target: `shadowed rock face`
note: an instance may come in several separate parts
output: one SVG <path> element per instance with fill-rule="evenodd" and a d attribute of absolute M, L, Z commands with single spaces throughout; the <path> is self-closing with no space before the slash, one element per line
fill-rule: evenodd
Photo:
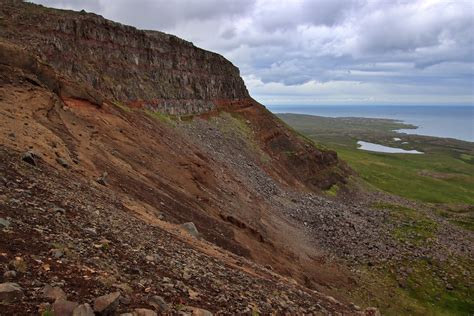
<path fill-rule="evenodd" d="M 313 257 L 322 258 L 323 254 L 283 210 L 291 212 L 301 192 L 321 190 L 344 181 L 346 173 L 335 153 L 319 149 L 288 128 L 263 106 L 250 98 L 237 68 L 220 56 L 197 48 L 190 43 L 159 32 L 140 31 L 90 14 L 50 9 L 21 2 L 0 0 L 0 176 L 0 188 L 9 192 L 8 201 L 19 192 L 24 192 L 15 207 L 0 208 L 0 219 L 4 219 L 4 226 L 15 230 L 15 237 L 0 238 L 0 248 L 8 250 L 8 256 L 0 256 L 0 265 L 17 257 L 19 251 L 28 256 L 69 256 L 66 250 L 49 248 L 60 241 L 71 240 L 82 264 L 104 267 L 103 276 L 114 270 L 132 291 L 127 307 L 121 306 L 117 294 L 98 296 L 114 291 L 97 279 L 68 271 L 82 269 L 67 264 L 59 274 L 54 263 L 48 268 L 60 278 L 71 275 L 64 293 L 76 293 L 56 303 L 52 309 L 70 314 L 80 303 L 93 302 L 95 312 L 113 311 L 119 305 L 117 312 L 144 307 L 149 295 L 164 295 L 174 314 L 176 302 L 183 303 L 180 291 L 165 295 L 172 278 L 190 285 L 181 291 L 193 301 L 199 290 L 200 307 L 226 314 L 243 314 L 251 302 L 262 302 L 261 313 L 307 314 L 316 310 L 328 313 L 353 309 L 311 291 L 307 291 L 267 270 L 256 270 L 257 264 L 267 264 L 276 271 L 314 288 L 333 280 L 346 284 L 350 281 L 348 272 L 324 261 L 315 268 Z M 36 276 L 19 274 L 19 284 L 30 294 L 43 272 L 37 261 L 29 261 Z M 36 309 L 41 302 L 29 296 L 19 304 L 8 306 L 7 314 L 20 315 L 19 311 Z M 201 113 L 183 121 L 164 115 L 152 115 L 146 109 L 178 114 Z M 146 295 L 134 289 L 138 274 L 150 284 L 151 292 Z M 17 209 L 31 209 L 25 205 L 35 205 L 42 209 L 38 216 Z M 19 181 L 18 177 L 25 169 L 36 173 Z M 295 303 L 288 300 L 292 295 L 279 290 L 281 286 L 289 286 Z M 220 261 L 229 272 L 223 273 L 213 263 Z M 47 225 L 48 229 L 35 231 L 36 225 Z M 242 292 L 255 293 L 242 301 Z M 237 255 L 231 262 L 227 257 L 229 251 Z M 241 257 L 252 259 L 245 268 Z M 108 257 L 96 260 L 99 251 Z M 23 248 L 24 240 L 34 241 Z M 210 257 L 196 257 L 204 252 Z M 190 277 L 190 271 L 201 278 Z M 35 182 L 41 176 L 45 182 Z"/>
<path fill-rule="evenodd" d="M 301 183 L 313 190 L 327 189 L 336 183 L 343 182 L 350 171 L 338 161 L 336 153 L 317 149 L 286 127 L 260 104 L 251 99 L 237 68 L 220 55 L 197 48 L 191 43 L 168 34 L 154 31 L 144 31 L 107 20 L 95 14 L 52 9 L 20 1 L 0 0 L 0 67 L 4 67 L 4 73 L 11 73 L 13 69 L 20 69 L 24 80 L 43 86 L 60 96 L 63 101 L 69 99 L 83 100 L 99 106 L 104 102 L 117 102 L 126 104 L 130 107 L 145 109 L 176 115 L 185 115 L 215 113 L 222 111 L 238 113 L 248 120 L 257 132 L 256 137 L 262 147 L 273 159 L 272 167 L 267 170 L 282 182 L 293 186 Z"/>
<path fill-rule="evenodd" d="M 207 112 L 213 109 L 215 100 L 236 99 L 244 99 L 249 97 L 247 90 L 237 68 L 220 55 L 197 48 L 191 43 L 165 33 L 153 31 L 144 31 L 107 20 L 100 16 L 92 14 L 50 9 L 17 1 L 1 1 L 0 16 L 0 36 L 30 51 L 71 79 L 87 84 L 100 91 L 108 98 L 156 109 L 175 114 L 183 114 Z"/>

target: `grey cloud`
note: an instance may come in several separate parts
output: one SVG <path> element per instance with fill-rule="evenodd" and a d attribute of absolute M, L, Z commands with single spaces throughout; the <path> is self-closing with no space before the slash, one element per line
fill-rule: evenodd
<path fill-rule="evenodd" d="M 134 1 L 124 0 L 102 0 L 107 6 L 107 12 L 109 16 L 114 17 L 126 23 L 133 24 L 141 28 L 171 28 L 180 23 L 192 21 L 202 21 L 225 18 L 232 18 L 236 16 L 242 15 L 251 10 L 253 4 L 253 0 L 241 0 L 237 1 L 229 0 L 202 0 L 198 1 L 186 0 L 178 0 L 174 1 L 164 0 L 138 0 Z"/>
<path fill-rule="evenodd" d="M 83 9 L 89 12 L 101 13 L 104 9 L 102 5 L 100 0 L 89 0 L 85 1 L 69 0 L 39 0 L 35 1 L 30 1 L 50 7 L 61 8 L 66 9 L 77 10 L 81 10 Z"/>
<path fill-rule="evenodd" d="M 114 20 L 141 28 L 162 30 L 192 41 L 198 46 L 221 53 L 239 67 L 246 78 L 250 78 L 249 87 L 259 93 L 269 93 L 263 86 L 279 87 L 289 94 L 294 91 L 295 99 L 305 83 L 316 82 L 325 84 L 336 96 L 338 92 L 382 94 L 388 91 L 394 95 L 412 94 L 418 86 L 423 93 L 443 91 L 446 97 L 452 92 L 453 100 L 457 95 L 470 96 L 474 103 L 473 89 L 474 75 L 474 2 L 466 0 L 453 1 L 437 0 L 297 0 L 174 0 L 91 0 L 87 1 L 57 0 L 39 0 L 35 1 L 51 6 L 92 11 Z M 347 87 L 361 82 L 362 86 Z"/>

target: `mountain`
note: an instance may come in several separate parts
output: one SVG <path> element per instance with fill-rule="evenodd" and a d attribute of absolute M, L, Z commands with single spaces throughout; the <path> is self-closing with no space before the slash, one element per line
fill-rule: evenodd
<path fill-rule="evenodd" d="M 208 315 L 212 313 L 233 314 L 378 314 L 375 308 L 362 309 L 351 302 L 360 288 L 362 277 L 357 267 L 404 259 L 404 255 L 414 253 L 410 247 L 391 238 L 385 231 L 393 228 L 386 211 L 375 211 L 366 205 L 379 198 L 397 200 L 379 193 L 366 194 L 360 190 L 360 178 L 332 151 L 319 147 L 290 128 L 250 96 L 237 68 L 220 55 L 206 51 L 172 35 L 154 31 L 144 31 L 107 20 L 95 14 L 52 9 L 29 3 L 1 0 L 0 5 L 0 202 L 0 264 L 5 272 L 0 282 L 1 315 L 21 314 L 68 315 L 79 304 L 85 316 L 90 304 L 97 314 L 133 312 L 137 315 L 176 314 Z M 453 251 L 471 251 L 460 234 L 452 233 L 457 243 Z M 362 293 L 374 293 L 368 285 Z"/>
<path fill-rule="evenodd" d="M 159 32 L 138 30 L 89 13 L 57 10 L 18 1 L 2 1 L 0 13 L 0 70 L 2 117 L 2 178 L 7 200 L 0 216 L 7 219 L 14 234 L 2 239 L 2 249 L 8 250 L 2 260 L 6 266 L 18 257 L 35 270 L 22 275 L 18 281 L 27 298 L 7 311 L 34 311 L 42 296 L 32 289 L 41 283 L 64 282 L 64 288 L 78 303 L 115 289 L 115 283 L 127 283 L 134 292 L 125 294 L 131 302 L 123 308 L 141 307 L 152 294 L 162 294 L 170 304 L 181 300 L 203 306 L 212 311 L 244 311 L 251 302 L 265 301 L 272 291 L 282 286 L 281 295 L 290 298 L 279 305 L 258 306 L 263 312 L 273 310 L 351 310 L 317 292 L 299 295 L 300 287 L 272 271 L 282 271 L 284 275 L 302 279 L 302 266 L 291 262 L 294 255 L 284 234 L 297 230 L 265 198 L 280 186 L 317 191 L 345 181 L 350 171 L 337 158 L 335 153 L 318 149 L 295 133 L 250 97 L 237 68 L 220 55 L 200 49 L 177 37 Z M 189 301 L 188 294 L 174 288 L 168 292 L 160 286 L 167 277 L 182 284 L 185 289 L 199 293 L 199 299 Z M 190 240 L 179 224 L 193 222 L 201 238 Z M 85 279 L 77 280 L 80 274 L 65 276 L 72 271 L 82 271 L 87 268 L 95 271 Z M 225 286 L 229 293 L 217 302 L 216 287 Z M 22 154 L 31 155 L 34 167 L 17 160 Z M 19 205 L 11 205 L 12 193 L 20 191 Z M 99 245 L 101 240 L 110 240 L 106 253 Z M 151 287 L 150 292 L 135 293 L 140 286 Z M 50 250 L 61 252 L 61 257 L 51 256 Z M 154 255 L 160 258 L 148 263 L 146 258 Z M 309 304 L 310 299 L 323 304 L 319 307 Z M 183 274 L 193 274 L 193 280 L 183 279 Z M 46 264 L 52 267 L 47 272 L 40 268 Z M 29 209 L 19 214 L 18 207 Z"/>

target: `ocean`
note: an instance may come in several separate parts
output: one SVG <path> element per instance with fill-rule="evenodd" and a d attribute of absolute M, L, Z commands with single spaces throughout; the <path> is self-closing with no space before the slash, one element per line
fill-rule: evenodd
<path fill-rule="evenodd" d="M 288 113 L 305 114 L 330 117 L 355 117 L 391 119 L 400 121 L 417 126 L 417 129 L 404 129 L 398 131 L 410 134 L 414 134 L 432 136 L 447 138 L 453 138 L 470 142 L 474 142 L 474 106 L 283 106 L 280 105 L 276 106 L 266 106 L 274 113 Z"/>

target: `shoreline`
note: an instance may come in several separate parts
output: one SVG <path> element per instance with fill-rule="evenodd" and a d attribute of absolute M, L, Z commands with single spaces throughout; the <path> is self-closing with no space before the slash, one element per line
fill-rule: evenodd
<path fill-rule="evenodd" d="M 415 133 L 416 130 L 420 130 L 421 126 L 416 125 L 405 121 L 400 119 L 388 118 L 369 117 L 355 116 L 327 116 L 304 113 L 280 112 L 272 112 L 272 113 L 278 116 L 290 115 L 305 116 L 319 118 L 339 120 L 364 121 L 375 121 L 383 123 L 394 124 L 400 125 L 399 127 L 391 129 L 393 133 L 400 135 L 409 135 L 413 136 L 426 137 L 456 141 L 464 142 L 469 144 L 474 145 L 474 138 L 472 141 L 453 137 L 445 136 L 422 134 Z M 414 131 L 410 132 L 407 131 Z"/>

